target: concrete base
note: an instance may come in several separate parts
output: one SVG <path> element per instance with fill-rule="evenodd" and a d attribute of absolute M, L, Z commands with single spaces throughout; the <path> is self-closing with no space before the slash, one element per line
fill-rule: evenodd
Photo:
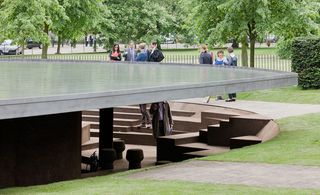
<path fill-rule="evenodd" d="M 13 119 L 0 120 L 0 188 L 12 186 L 24 186 L 40 184 L 44 184 L 57 181 L 80 178 L 81 174 L 81 112 L 75 112 L 60 114 Z"/>

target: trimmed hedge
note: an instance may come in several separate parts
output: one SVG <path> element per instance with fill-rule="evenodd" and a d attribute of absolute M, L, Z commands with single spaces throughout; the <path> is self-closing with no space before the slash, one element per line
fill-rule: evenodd
<path fill-rule="evenodd" d="M 305 69 L 299 73 L 299 77 L 298 81 L 299 85 L 300 86 L 304 89 L 314 88 L 316 89 L 320 89 L 320 68 L 314 67 L 309 68 Z"/>
<path fill-rule="evenodd" d="M 299 73 L 299 86 L 305 89 L 312 88 L 320 89 L 320 37 L 310 37 L 308 38 L 298 38 L 293 41 L 292 48 L 292 71 Z"/>

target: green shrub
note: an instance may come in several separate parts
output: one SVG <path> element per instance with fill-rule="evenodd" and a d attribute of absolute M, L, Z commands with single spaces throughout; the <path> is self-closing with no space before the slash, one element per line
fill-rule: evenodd
<path fill-rule="evenodd" d="M 299 73 L 299 86 L 305 89 L 312 88 L 320 89 L 320 72 L 319 74 L 320 68 L 320 37 L 310 37 L 308 38 L 298 38 L 293 41 L 292 48 L 292 71 Z"/>
<path fill-rule="evenodd" d="M 290 59 L 292 54 L 292 41 L 291 39 L 289 40 L 279 40 L 277 43 L 277 52 L 278 56 L 282 59 Z"/>
<path fill-rule="evenodd" d="M 293 71 L 298 72 L 298 73 L 305 69 L 309 67 L 320 67 L 320 38 L 318 37 L 312 37 L 310 38 L 298 38 L 293 41 L 292 48 L 292 67 Z"/>
<path fill-rule="evenodd" d="M 300 86 L 304 89 L 314 88 L 316 89 L 320 89 L 320 68 L 314 67 L 309 68 L 305 69 L 299 73 L 299 81 L 298 79 L 299 86 Z"/>

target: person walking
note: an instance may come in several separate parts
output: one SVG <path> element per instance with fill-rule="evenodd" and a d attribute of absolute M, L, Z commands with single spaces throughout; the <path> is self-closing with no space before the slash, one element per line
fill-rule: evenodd
<path fill-rule="evenodd" d="M 172 135 L 173 125 L 173 121 L 171 112 L 169 104 L 167 101 L 161 101 L 163 102 L 152 103 L 150 107 L 150 113 L 152 116 L 152 122 L 153 134 L 154 138 L 158 138 L 160 136 Z"/>
<path fill-rule="evenodd" d="M 158 46 L 156 41 L 153 41 L 151 45 L 151 51 L 149 51 L 148 56 L 148 61 L 151 62 L 161 62 L 164 58 L 164 56 L 162 52 L 157 48 Z"/>
<path fill-rule="evenodd" d="M 135 61 L 137 54 L 136 49 L 134 47 L 135 45 L 133 41 L 132 41 L 128 44 L 128 48 L 125 51 L 124 57 L 126 62 L 127 61 L 131 62 Z"/>
<path fill-rule="evenodd" d="M 109 57 L 111 61 L 121 61 L 122 58 L 121 57 L 120 47 L 119 44 L 114 44 L 111 52 L 109 56 Z"/>
<path fill-rule="evenodd" d="M 147 110 L 147 104 L 141 104 L 139 105 L 141 114 L 142 114 L 141 123 L 140 127 L 150 128 L 151 127 L 151 123 L 150 116 Z M 143 62 L 147 61 L 147 51 L 145 49 L 146 44 L 144 43 L 140 43 L 138 47 L 140 51 L 137 56 L 135 60 L 138 62 Z"/>
<path fill-rule="evenodd" d="M 234 52 L 233 47 L 228 47 L 227 49 L 228 53 L 227 60 L 227 64 L 225 65 L 232 66 L 237 66 L 237 58 L 233 52 L 233 50 Z M 236 93 L 232 93 L 228 94 L 228 99 L 225 101 L 228 102 L 236 101 Z"/>
<path fill-rule="evenodd" d="M 200 51 L 199 64 L 211 64 L 211 66 L 213 62 L 212 55 L 207 51 L 208 49 L 207 45 L 204 44 L 200 46 Z M 204 102 L 208 103 L 209 103 L 209 102 L 211 98 L 211 96 L 207 96 L 209 97 L 206 97 L 206 101 Z"/>
<path fill-rule="evenodd" d="M 199 59 L 199 63 L 202 64 L 212 64 L 213 62 L 211 54 L 209 53 L 208 53 L 207 49 L 208 51 L 207 45 L 201 45 L 200 49 L 201 51 Z"/>

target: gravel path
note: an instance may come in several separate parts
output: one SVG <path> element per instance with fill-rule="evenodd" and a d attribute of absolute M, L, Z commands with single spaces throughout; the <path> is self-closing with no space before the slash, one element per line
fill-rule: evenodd
<path fill-rule="evenodd" d="M 320 113 L 320 105 L 312 104 L 300 104 L 280 103 L 268 102 L 252 101 L 248 101 L 238 100 L 234 102 L 217 101 L 211 100 L 209 104 L 212 105 L 226 107 L 239 109 L 251 111 L 259 114 L 267 116 L 273 119 L 278 119 L 287 117 L 294 116 L 302 115 L 312 113 Z M 179 101 L 186 102 L 200 103 L 207 104 L 203 102 L 208 99 L 206 98 L 196 98 L 192 99 L 181 100 Z"/>
<path fill-rule="evenodd" d="M 320 167 L 310 166 L 286 165 L 263 164 L 255 163 L 242 163 L 224 162 L 202 161 L 195 160 L 186 162 L 176 163 L 170 165 L 164 166 L 146 171 L 136 173 L 128 176 L 129 178 L 140 179 L 165 180 L 174 180 L 198 182 L 204 183 L 225 184 L 237 184 L 254 186 L 273 187 L 300 188 L 305 188 L 320 189 Z"/>

